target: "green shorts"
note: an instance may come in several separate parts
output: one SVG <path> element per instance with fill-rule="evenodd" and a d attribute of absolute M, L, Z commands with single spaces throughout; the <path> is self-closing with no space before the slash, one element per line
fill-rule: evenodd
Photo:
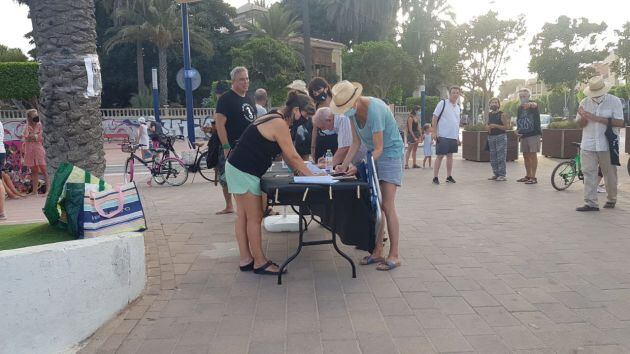
<path fill-rule="evenodd" d="M 250 193 L 259 196 L 262 194 L 260 186 L 260 178 L 244 172 L 231 165 L 228 161 L 225 165 L 225 175 L 227 182 L 228 190 L 230 194 L 240 195 Z"/>

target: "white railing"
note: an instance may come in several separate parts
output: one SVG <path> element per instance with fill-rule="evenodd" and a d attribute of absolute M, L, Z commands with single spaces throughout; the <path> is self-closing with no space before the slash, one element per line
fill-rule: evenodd
<path fill-rule="evenodd" d="M 115 108 L 111 109 L 101 109 L 101 114 L 104 119 L 116 119 L 131 118 L 145 116 L 153 116 L 153 109 L 147 108 Z M 162 119 L 181 119 L 186 117 L 186 108 L 160 108 L 160 115 Z M 0 119 L 26 119 L 26 110 L 0 110 Z M 208 116 L 212 116 L 214 113 L 214 108 L 193 108 L 193 114 L 195 118 L 204 118 Z"/>

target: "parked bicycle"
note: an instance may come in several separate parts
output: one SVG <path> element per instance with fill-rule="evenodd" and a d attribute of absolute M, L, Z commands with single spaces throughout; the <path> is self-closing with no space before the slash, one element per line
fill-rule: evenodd
<path fill-rule="evenodd" d="M 215 168 L 208 168 L 207 162 L 208 158 L 208 151 L 207 142 L 195 142 L 196 149 L 183 152 L 182 155 L 182 159 L 188 169 L 189 172 L 194 173 L 199 173 L 201 177 L 208 181 L 217 184 L 217 176 Z"/>
<path fill-rule="evenodd" d="M 173 186 L 179 186 L 185 183 L 188 177 L 188 170 L 181 159 L 167 156 L 167 150 L 163 148 L 154 149 L 148 148 L 152 155 L 151 160 L 146 160 L 137 155 L 136 152 L 140 147 L 145 145 L 139 144 L 123 143 L 121 146 L 122 151 L 130 154 L 130 157 L 126 160 L 124 174 L 124 179 L 126 183 L 134 181 L 136 173 L 136 161 L 145 166 L 149 171 L 154 181 L 160 185 L 166 183 Z"/>
<path fill-rule="evenodd" d="M 576 177 L 580 180 L 584 181 L 584 177 L 581 168 L 580 147 L 580 143 L 573 142 L 572 145 L 577 146 L 577 154 L 572 160 L 560 162 L 554 169 L 551 176 L 551 181 L 552 185 L 556 190 L 561 191 L 566 189 L 574 182 Z"/>

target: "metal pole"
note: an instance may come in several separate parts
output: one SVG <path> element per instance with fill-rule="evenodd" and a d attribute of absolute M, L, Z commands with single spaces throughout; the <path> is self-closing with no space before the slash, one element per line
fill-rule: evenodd
<path fill-rule="evenodd" d="M 158 73 L 157 68 L 152 68 L 152 92 L 153 102 L 154 116 L 156 120 L 156 123 L 161 125 L 160 113 L 159 100 L 158 76 Z"/>
<path fill-rule="evenodd" d="M 187 127 L 188 139 L 191 145 L 193 145 L 195 141 L 195 131 L 193 109 L 192 80 L 193 72 L 191 69 L 190 48 L 188 22 L 188 4 L 184 3 L 181 5 L 182 23 L 183 49 L 184 61 L 184 79 L 185 85 L 186 107 Z"/>

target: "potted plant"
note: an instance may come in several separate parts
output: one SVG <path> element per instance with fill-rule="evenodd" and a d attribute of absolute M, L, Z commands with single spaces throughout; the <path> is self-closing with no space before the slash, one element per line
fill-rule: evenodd
<path fill-rule="evenodd" d="M 542 130 L 542 154 L 547 157 L 560 158 L 566 159 L 574 157 L 577 153 L 577 148 L 571 144 L 574 142 L 580 142 L 582 137 L 582 131 L 576 120 L 557 120 L 550 123 L 548 128 Z"/>
<path fill-rule="evenodd" d="M 485 162 L 490 162 L 490 155 L 488 150 L 486 150 L 486 145 L 488 134 L 485 123 L 478 123 L 473 125 L 466 125 L 462 134 L 462 155 L 464 159 L 472 161 Z M 518 159 L 518 140 L 514 130 L 509 130 L 507 133 L 508 146 L 506 160 L 509 161 L 514 161 Z"/>

